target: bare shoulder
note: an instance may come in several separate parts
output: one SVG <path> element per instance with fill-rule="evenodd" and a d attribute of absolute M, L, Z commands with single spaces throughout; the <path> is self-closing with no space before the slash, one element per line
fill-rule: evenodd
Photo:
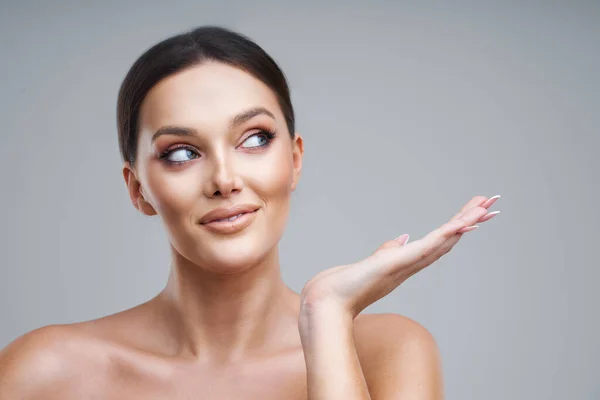
<path fill-rule="evenodd" d="M 362 368 L 373 398 L 393 399 L 398 398 L 425 399 L 430 400 L 443 398 L 443 382 L 441 368 L 441 361 L 437 344 L 431 333 L 419 323 L 402 315 L 390 313 L 383 314 L 360 314 L 355 320 L 355 343 Z"/>
<path fill-rule="evenodd" d="M 431 333 L 419 323 L 407 317 L 392 313 L 385 313 L 381 314 L 360 314 L 355 321 L 355 343 L 358 353 L 368 362 L 374 363 L 379 366 L 383 366 L 387 363 L 397 364 L 402 363 L 408 363 L 413 364 L 417 361 L 426 361 L 433 364 L 438 361 L 439 354 L 437 344 Z"/>
<path fill-rule="evenodd" d="M 0 351 L 0 398 L 58 398 L 65 394 L 73 383 L 78 381 L 77 376 L 89 370 L 91 359 L 89 355 L 94 353 L 93 341 L 74 325 L 51 325 L 34 330 L 18 338 Z"/>
<path fill-rule="evenodd" d="M 124 382 L 135 381 L 142 377 L 169 374 L 170 370 L 164 364 L 161 357 L 152 351 L 158 347 L 153 339 L 156 335 L 142 334 L 148 331 L 148 315 L 152 314 L 144 304 L 132 308 L 96 319 L 71 324 L 51 325 L 34 330 L 18 338 L 0 351 L 0 399 L 8 398 L 31 399 L 54 399 L 81 398 L 87 394 L 107 398 L 121 390 Z"/>
<path fill-rule="evenodd" d="M 369 347 L 371 351 L 377 348 L 386 349 L 390 346 L 398 347 L 417 346 L 424 346 L 437 348 L 435 340 L 429 331 L 419 323 L 407 317 L 398 314 L 390 313 L 381 313 L 379 314 L 360 314 L 355 320 L 355 337 L 361 340 L 361 344 Z"/>

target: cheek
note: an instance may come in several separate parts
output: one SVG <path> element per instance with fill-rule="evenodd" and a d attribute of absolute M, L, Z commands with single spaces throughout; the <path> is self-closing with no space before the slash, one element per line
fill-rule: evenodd
<path fill-rule="evenodd" d="M 267 203 L 267 206 L 274 206 L 273 202 L 283 201 L 287 200 L 291 193 L 291 187 L 293 179 L 293 168 L 291 152 L 279 151 L 273 151 L 272 156 L 264 159 L 260 166 L 255 166 L 249 170 L 248 177 L 249 186 Z"/>
<path fill-rule="evenodd" d="M 152 205 L 162 218 L 169 221 L 186 217 L 193 208 L 198 199 L 201 195 L 200 177 L 197 176 L 197 169 L 189 168 L 188 170 L 175 172 L 166 172 L 160 169 L 160 166 L 149 167 L 148 173 L 147 186 L 152 198 Z"/>

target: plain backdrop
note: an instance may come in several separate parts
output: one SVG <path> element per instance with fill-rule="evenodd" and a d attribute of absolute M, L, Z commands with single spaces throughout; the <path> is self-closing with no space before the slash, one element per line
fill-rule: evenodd
<path fill-rule="evenodd" d="M 294 196 L 289 224 L 281 243 L 282 271 L 287 285 L 299 292 L 307 280 L 323 269 L 365 258 L 384 241 L 408 232 L 414 241 L 446 221 L 473 195 L 504 196 L 492 209 L 502 213 L 465 237 L 449 255 L 415 276 L 364 312 L 397 312 L 419 321 L 434 335 L 442 353 L 447 399 L 600 399 L 599 251 L 600 215 L 597 208 L 600 180 L 600 3 L 596 1 L 530 2 L 429 2 L 141 1 L 5 1 L 0 2 L 0 348 L 28 331 L 49 324 L 88 320 L 129 308 L 154 296 L 166 283 L 169 258 L 167 240 L 157 218 L 144 217 L 131 206 L 121 174 L 115 119 L 117 90 L 130 65 L 146 48 L 172 35 L 205 24 L 222 25 L 250 36 L 277 60 L 290 81 L 299 132 L 304 136 L 306 148 L 302 180 Z"/>

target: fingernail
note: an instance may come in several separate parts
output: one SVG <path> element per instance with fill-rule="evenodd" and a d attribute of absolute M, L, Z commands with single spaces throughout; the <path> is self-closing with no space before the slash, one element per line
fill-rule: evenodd
<path fill-rule="evenodd" d="M 481 207 L 487 208 L 494 204 L 501 196 L 502 195 L 496 195 L 492 197 L 485 202 L 483 203 Z"/>
<path fill-rule="evenodd" d="M 458 231 L 460 233 L 464 233 L 469 232 L 478 228 L 480 226 L 476 225 L 471 226 L 465 227 Z"/>
<path fill-rule="evenodd" d="M 489 220 L 495 216 L 496 215 L 500 213 L 500 211 L 493 211 L 495 212 L 491 212 L 482 217 L 478 222 L 485 222 Z"/>
<path fill-rule="evenodd" d="M 401 243 L 401 245 L 405 245 L 408 241 L 410 236 L 408 235 L 410 234 L 403 234 L 393 240 L 395 240 Z"/>

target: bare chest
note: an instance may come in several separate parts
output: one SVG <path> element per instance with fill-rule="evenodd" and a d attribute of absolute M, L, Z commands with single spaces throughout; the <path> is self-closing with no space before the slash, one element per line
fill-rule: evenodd
<path fill-rule="evenodd" d="M 161 385 L 134 385 L 122 386 L 118 393 L 114 393 L 114 398 L 120 398 L 126 392 L 128 399 L 161 399 L 184 400 L 201 399 L 236 400 L 240 399 L 273 400 L 287 399 L 292 400 L 307 400 L 305 377 L 278 374 L 277 376 L 261 376 L 241 378 L 232 376 L 230 379 L 218 378 L 207 376 L 192 380 L 188 379 Z"/>
<path fill-rule="evenodd" d="M 187 400 L 213 399 L 224 400 L 234 399 L 261 400 L 306 400 L 307 396 L 306 385 L 306 372 L 303 358 L 295 356 L 270 362 L 244 365 L 237 367 L 218 370 L 194 367 L 177 367 L 172 369 L 167 373 L 154 374 L 138 370 L 123 371 L 104 384 L 98 399 L 139 399 L 150 400 L 154 399 Z"/>

